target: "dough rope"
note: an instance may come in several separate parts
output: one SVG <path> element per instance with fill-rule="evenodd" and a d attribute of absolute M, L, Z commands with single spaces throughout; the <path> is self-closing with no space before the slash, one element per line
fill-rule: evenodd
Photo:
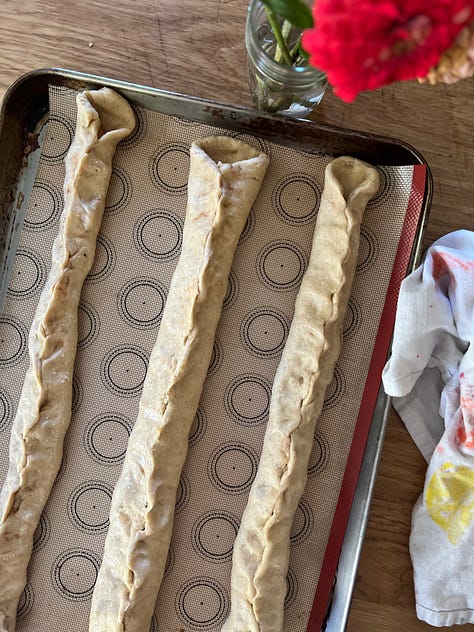
<path fill-rule="evenodd" d="M 188 435 L 196 412 L 211 356 L 216 328 L 219 320 L 234 252 L 249 212 L 261 185 L 268 163 L 267 156 L 242 142 L 226 137 L 209 137 L 191 145 L 187 205 L 182 250 L 170 287 L 155 345 L 152 351 L 135 424 L 129 440 L 122 472 L 116 485 L 111 503 L 110 522 L 101 566 L 93 595 L 89 628 L 91 632 L 141 632 L 148 630 L 163 575 L 172 532 L 176 494 L 187 451 Z"/>
<path fill-rule="evenodd" d="M 343 157 L 331 162 L 326 168 L 324 189 L 318 213 L 310 260 L 296 300 L 294 317 L 273 384 L 268 423 L 257 474 L 252 486 L 234 546 L 231 582 L 231 611 L 222 632 L 281 632 L 283 628 L 283 613 L 289 553 L 289 537 L 294 514 L 306 484 L 308 463 L 317 419 L 321 412 L 327 387 L 330 383 L 341 346 L 343 324 L 357 262 L 361 219 L 368 201 L 378 191 L 379 179 L 375 169 L 353 158 Z"/>
<path fill-rule="evenodd" d="M 93 264 L 97 235 L 101 224 L 112 168 L 112 160 L 117 143 L 134 129 L 135 121 L 133 111 L 124 99 L 107 87 L 97 91 L 87 91 L 77 95 L 77 121 L 75 135 L 65 161 L 64 204 L 58 234 L 53 244 L 51 269 L 39 302 L 29 334 L 29 363 L 12 427 L 9 454 L 9 467 L 0 496 L 0 632 L 14 632 L 17 604 L 26 583 L 26 570 L 31 555 L 34 533 L 61 464 L 63 443 L 71 415 L 72 381 L 77 342 L 78 306 L 83 282 Z"/>

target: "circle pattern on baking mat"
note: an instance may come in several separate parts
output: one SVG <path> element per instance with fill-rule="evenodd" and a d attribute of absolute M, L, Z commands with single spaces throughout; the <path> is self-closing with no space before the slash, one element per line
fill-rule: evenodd
<path fill-rule="evenodd" d="M 360 231 L 360 241 L 358 259 L 356 269 L 357 274 L 365 272 L 372 267 L 372 266 L 377 259 L 379 254 L 379 248 L 378 241 L 374 233 L 366 226 L 362 225 Z"/>
<path fill-rule="evenodd" d="M 309 460 L 307 473 L 309 478 L 312 478 L 324 470 L 328 462 L 330 453 L 329 448 L 329 442 L 323 433 L 317 429 L 314 436 L 312 449 Z"/>
<path fill-rule="evenodd" d="M 174 566 L 175 560 L 175 556 L 174 549 L 171 544 L 168 550 L 168 551 L 163 577 L 164 578 L 166 578 L 172 571 Z"/>
<path fill-rule="evenodd" d="M 16 617 L 18 621 L 25 619 L 32 609 L 34 604 L 34 593 L 31 584 L 27 583 L 24 588 L 21 595 L 18 603 Z"/>
<path fill-rule="evenodd" d="M 298 593 L 298 585 L 296 575 L 292 568 L 289 566 L 286 577 L 286 581 L 287 589 L 285 597 L 284 604 L 285 609 L 289 608 L 294 602 Z"/>
<path fill-rule="evenodd" d="M 142 390 L 148 366 L 148 356 L 144 350 L 135 346 L 117 346 L 109 351 L 102 361 L 101 366 L 101 375 L 103 383 L 109 391 L 124 397 L 133 397 L 139 395 Z"/>
<path fill-rule="evenodd" d="M 239 291 L 239 287 L 237 278 L 233 270 L 231 270 L 228 279 L 228 283 L 225 297 L 223 303 L 223 311 L 228 309 L 234 304 L 237 299 Z"/>
<path fill-rule="evenodd" d="M 86 282 L 91 283 L 95 283 L 104 280 L 113 272 L 117 258 L 115 248 L 110 240 L 102 234 L 99 234 L 97 238 L 94 262 L 89 274 L 86 278 Z"/>
<path fill-rule="evenodd" d="M 313 221 L 316 216 L 320 201 L 321 193 L 319 185 L 315 179 L 305 174 L 293 174 L 282 179 L 276 186 L 272 195 L 272 201 L 274 209 L 279 218 L 289 225 L 303 225 Z"/>
<path fill-rule="evenodd" d="M 191 447 L 198 443 L 203 437 L 206 431 L 207 427 L 207 418 L 203 408 L 200 405 L 197 410 L 196 414 L 193 420 L 188 439 L 188 447 Z"/>
<path fill-rule="evenodd" d="M 149 259 L 161 261 L 170 260 L 176 258 L 179 254 L 181 250 L 183 234 L 183 220 L 177 215 L 168 211 L 158 209 L 149 212 L 140 217 L 134 227 L 133 235 L 135 246 L 140 253 Z"/>
<path fill-rule="evenodd" d="M 246 349 L 254 355 L 262 357 L 276 357 L 281 354 L 287 338 L 290 326 L 289 319 L 280 311 L 270 307 L 262 307 L 251 312 L 245 317 L 241 324 L 240 333 L 241 340 Z"/>
<path fill-rule="evenodd" d="M 68 499 L 68 515 L 70 520 L 76 527 L 82 531 L 92 533 L 103 533 L 107 531 L 109 524 L 109 516 L 110 506 L 113 490 L 111 486 L 100 481 L 88 481 L 75 488 Z"/>
<path fill-rule="evenodd" d="M 76 413 L 82 404 L 83 400 L 83 387 L 81 382 L 74 372 L 72 380 L 72 401 L 71 406 L 73 414 Z"/>
<path fill-rule="evenodd" d="M 59 555 L 53 563 L 51 570 L 51 576 L 53 587 L 61 596 L 74 601 L 85 601 L 91 598 L 101 562 L 100 558 L 93 551 L 73 548 L 65 551 Z"/>
<path fill-rule="evenodd" d="M 241 494 L 249 489 L 256 475 L 258 464 L 258 455 L 252 447 L 239 443 L 229 443 L 221 446 L 211 454 L 208 464 L 208 474 L 211 481 L 214 486 L 221 491 L 228 494 Z"/>
<path fill-rule="evenodd" d="M 280 291 L 287 291 L 297 287 L 302 278 L 307 265 L 307 258 L 305 254 L 297 244 L 287 241 L 276 241 L 268 243 L 260 252 L 257 261 L 257 271 L 259 279 L 263 284 L 272 289 Z"/>
<path fill-rule="evenodd" d="M 340 367 L 336 364 L 332 379 L 326 391 L 324 400 L 323 409 L 328 410 L 338 404 L 344 395 L 346 388 L 346 381 L 343 373 Z"/>
<path fill-rule="evenodd" d="M 182 473 L 179 482 L 176 496 L 175 511 L 177 512 L 184 508 L 188 504 L 190 497 L 191 493 L 191 489 L 190 484 L 186 475 L 183 471 Z"/>
<path fill-rule="evenodd" d="M 394 186 L 394 182 L 388 171 L 385 167 L 376 167 L 379 176 L 379 180 L 380 184 L 379 189 L 375 196 L 368 201 L 367 207 L 377 206 L 381 205 L 390 194 Z"/>
<path fill-rule="evenodd" d="M 175 606 L 177 615 L 181 622 L 194 631 L 205 630 L 215 628 L 224 622 L 228 614 L 229 605 L 229 599 L 223 587 L 212 578 L 204 577 L 198 577 L 187 582 L 180 587 L 176 597 Z"/>
<path fill-rule="evenodd" d="M 238 244 L 240 245 L 249 239 L 253 232 L 255 228 L 255 211 L 253 207 L 252 207 L 247 217 L 246 222 L 243 229 L 239 239 Z"/>
<path fill-rule="evenodd" d="M 162 315 L 166 300 L 166 291 L 162 285 L 152 278 L 143 277 L 131 279 L 123 285 L 118 294 L 117 301 L 118 310 L 121 318 L 131 326 L 137 329 L 146 330 L 155 328 L 161 320 Z"/>
<path fill-rule="evenodd" d="M 249 426 L 259 425 L 267 420 L 268 416 L 271 394 L 271 386 L 270 382 L 261 376 L 254 374 L 244 374 L 237 377 L 230 382 L 225 391 L 224 402 L 226 411 L 233 420 L 242 425 Z"/>
<path fill-rule="evenodd" d="M 0 389 L 0 432 L 1 432 L 8 428 L 11 424 L 13 416 L 13 409 L 10 397 L 6 392 Z"/>
<path fill-rule="evenodd" d="M 355 335 L 359 329 L 360 325 L 362 321 L 362 312 L 361 308 L 359 304 L 355 298 L 351 297 L 348 304 L 348 309 L 347 309 L 343 324 L 343 335 L 344 339 L 348 339 Z"/>
<path fill-rule="evenodd" d="M 37 180 L 33 187 L 30 201 L 24 221 L 24 228 L 31 231 L 38 232 L 48 229 L 59 220 L 63 204 L 61 191 L 49 182 Z"/>
<path fill-rule="evenodd" d="M 268 155 L 270 152 L 269 147 L 265 141 L 252 135 L 245 133 L 237 133 L 232 135 L 233 138 L 240 141 L 245 143 Z"/>
<path fill-rule="evenodd" d="M 74 128 L 71 122 L 65 117 L 55 114 L 49 116 L 48 123 L 48 127 L 41 156 L 41 162 L 50 163 L 56 163 L 63 160 L 72 142 L 74 135 Z"/>
<path fill-rule="evenodd" d="M 42 258 L 36 253 L 30 250 L 18 249 L 15 255 L 15 261 L 8 290 L 8 295 L 19 299 L 28 298 L 36 294 L 43 287 L 46 276 L 46 267 Z"/>
<path fill-rule="evenodd" d="M 203 514 L 194 524 L 192 530 L 192 540 L 194 549 L 200 556 L 213 562 L 222 562 L 230 560 L 232 556 L 233 546 L 239 527 L 239 522 L 237 518 L 228 512 L 223 511 L 219 512 L 214 511 Z"/>
<path fill-rule="evenodd" d="M 207 373 L 207 377 L 209 377 L 217 372 L 222 362 L 222 346 L 217 337 L 214 340 L 212 352 L 210 361 Z"/>
<path fill-rule="evenodd" d="M 147 122 L 146 111 L 142 108 L 137 107 L 133 104 L 130 104 L 135 116 L 135 127 L 126 138 L 120 141 L 117 147 L 119 151 L 123 149 L 129 149 L 139 144 L 146 134 L 148 126 Z"/>
<path fill-rule="evenodd" d="M 86 451 L 92 459 L 102 464 L 109 465 L 118 465 L 124 462 L 128 441 L 132 428 L 132 422 L 125 416 L 114 413 L 109 413 L 100 415 L 94 418 L 88 423 L 83 436 L 83 441 Z"/>
<path fill-rule="evenodd" d="M 295 545 L 301 543 L 309 536 L 313 529 L 314 525 L 314 518 L 312 510 L 309 504 L 303 499 L 301 499 L 296 510 L 293 520 L 290 535 L 290 541 L 291 545 Z"/>
<path fill-rule="evenodd" d="M 113 169 L 107 194 L 104 215 L 109 216 L 114 215 L 127 206 L 131 199 L 133 190 L 130 178 L 124 170 L 116 166 Z"/>
<path fill-rule="evenodd" d="M 61 461 L 60 466 L 55 479 L 55 483 L 61 480 L 63 477 L 66 471 L 67 467 L 67 457 L 65 451 L 63 450 L 62 458 Z"/>
<path fill-rule="evenodd" d="M 0 318 L 0 367 L 14 366 L 21 362 L 27 351 L 28 332 L 24 324 L 15 317 L 5 315 Z"/>
<path fill-rule="evenodd" d="M 84 349 L 92 344 L 98 336 L 100 328 L 100 319 L 97 310 L 91 305 L 85 302 L 81 302 L 78 307 L 78 346 L 80 349 Z"/>
<path fill-rule="evenodd" d="M 190 162 L 189 155 L 189 148 L 184 145 L 174 144 L 161 147 L 157 153 L 151 159 L 149 165 L 149 174 L 154 185 L 166 193 L 174 195 L 186 195 Z"/>
<path fill-rule="evenodd" d="M 40 519 L 34 533 L 33 540 L 33 553 L 35 553 L 42 549 L 46 543 L 49 539 L 51 531 L 49 520 L 45 512 L 43 511 L 40 517 Z"/>

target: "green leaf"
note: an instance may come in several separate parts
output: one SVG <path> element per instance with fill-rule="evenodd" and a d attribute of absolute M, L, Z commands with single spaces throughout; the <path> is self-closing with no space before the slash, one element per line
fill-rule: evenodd
<path fill-rule="evenodd" d="M 313 25 L 313 20 L 311 10 L 304 0 L 261 0 L 265 6 L 278 16 L 287 20 L 295 26 L 301 29 L 311 28 Z"/>

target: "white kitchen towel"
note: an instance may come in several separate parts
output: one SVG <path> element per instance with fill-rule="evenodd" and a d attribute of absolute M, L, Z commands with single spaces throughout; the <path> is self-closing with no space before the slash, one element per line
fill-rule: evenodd
<path fill-rule="evenodd" d="M 419 618 L 434 626 L 444 626 L 474 622 L 474 354 L 472 343 L 474 338 L 474 232 L 461 230 L 442 237 L 429 248 L 423 264 L 403 282 L 399 298 L 391 357 L 384 370 L 383 381 L 386 392 L 394 397 L 394 404 L 412 437 L 429 463 L 423 491 L 413 510 L 410 549 L 413 564 L 417 614 Z"/>

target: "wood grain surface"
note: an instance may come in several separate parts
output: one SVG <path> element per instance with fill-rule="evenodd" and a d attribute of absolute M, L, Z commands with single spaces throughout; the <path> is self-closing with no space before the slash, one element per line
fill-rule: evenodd
<path fill-rule="evenodd" d="M 239 105 L 251 105 L 247 88 L 244 37 L 246 0 L 98 0 L 0 0 L 0 98 L 11 83 L 23 73 L 36 68 L 55 66 L 83 71 Z M 392 136 L 409 142 L 422 153 L 430 166 L 434 179 L 434 197 L 424 246 L 454 229 L 474 229 L 474 194 L 473 121 L 474 83 L 473 78 L 453 86 L 430 86 L 407 82 L 362 95 L 351 105 L 339 101 L 329 91 L 313 118 L 319 122 Z M 411 509 L 422 488 L 426 466 L 396 414 L 391 413 L 347 630 L 353 632 L 422 632 L 433 628 L 416 620 L 411 566 L 408 551 Z M 473 624 L 455 628 L 461 632 L 474 629 Z"/>

